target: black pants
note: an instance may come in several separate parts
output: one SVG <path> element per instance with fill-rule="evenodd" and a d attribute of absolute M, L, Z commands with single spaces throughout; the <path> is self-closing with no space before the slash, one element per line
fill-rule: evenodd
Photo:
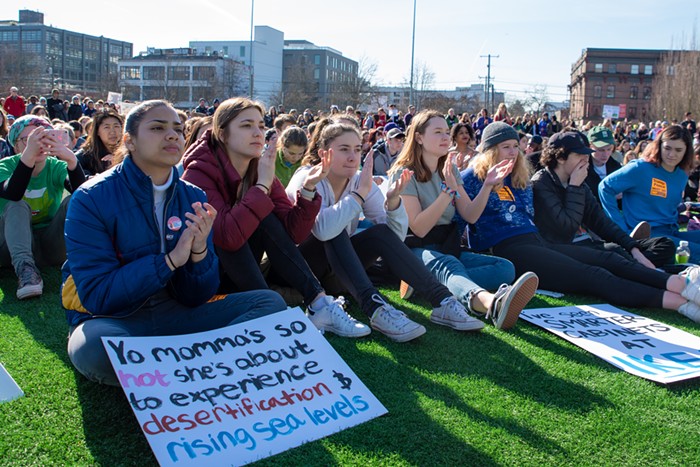
<path fill-rule="evenodd" d="M 269 288 L 259 266 L 263 252 L 267 252 L 272 271 L 287 283 L 301 293 L 307 306 L 311 303 L 316 296 L 324 290 L 297 247 L 289 236 L 281 222 L 274 214 L 270 214 L 260 222 L 258 228 L 244 245 L 238 251 L 227 251 L 216 246 L 216 252 L 219 258 L 222 275 L 222 282 L 221 293 L 227 293 Z"/>
<path fill-rule="evenodd" d="M 675 253 L 676 247 L 673 241 L 666 237 L 653 237 L 644 239 L 638 241 L 639 249 L 645 257 L 651 261 L 657 267 L 662 267 L 675 263 Z M 636 261 L 627 251 L 618 244 L 591 240 L 585 240 L 574 244 L 577 246 L 584 246 L 612 251 L 614 251 L 623 256 L 631 261 Z"/>
<path fill-rule="evenodd" d="M 340 287 L 348 291 L 361 306 L 364 312 L 370 317 L 379 305 L 371 300 L 371 296 L 379 293 L 367 275 L 366 270 L 380 255 L 392 274 L 409 284 L 435 307 L 439 306 L 440 302 L 451 295 L 448 289 L 438 282 L 428 270 L 386 224 L 377 224 L 351 237 L 343 230 L 336 238 L 323 242 L 311 236 L 300 245 L 300 249 L 312 270 L 328 290 Z"/>
<path fill-rule="evenodd" d="M 495 254 L 510 260 L 515 266 L 517 276 L 529 270 L 534 272 L 539 276 L 541 288 L 562 292 L 584 294 L 600 297 L 610 303 L 630 307 L 661 307 L 669 274 L 648 268 L 635 261 L 631 261 L 614 252 L 573 245 L 547 244 L 537 234 L 527 234 L 508 239 L 500 243 L 493 248 Z"/>

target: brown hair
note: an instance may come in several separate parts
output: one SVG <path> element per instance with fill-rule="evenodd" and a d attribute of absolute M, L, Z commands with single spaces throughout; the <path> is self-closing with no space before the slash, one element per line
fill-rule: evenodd
<path fill-rule="evenodd" d="M 361 141 L 361 136 L 358 128 L 346 123 L 333 123 L 329 118 L 325 118 L 319 122 L 315 130 L 306 155 L 302 161 L 302 166 L 314 165 L 320 162 L 320 158 L 318 154 L 318 149 L 327 149 L 335 139 L 343 134 L 348 132 L 356 134 Z"/>
<path fill-rule="evenodd" d="M 417 113 L 413 118 L 409 127 L 404 145 L 396 160 L 388 172 L 390 176 L 405 168 L 413 170 L 416 181 L 422 183 L 430 181 L 433 174 L 422 159 L 423 149 L 416 139 L 416 133 L 423 135 L 427 129 L 430 120 L 434 118 L 439 118 L 444 121 L 443 114 L 435 110 L 424 110 Z M 437 171 L 442 179 L 442 169 L 445 163 L 447 153 L 438 159 Z"/>
<path fill-rule="evenodd" d="M 244 97 L 237 97 L 223 101 L 217 108 L 213 116 L 213 129 L 209 143 L 211 148 L 220 150 L 227 155 L 226 140 L 226 128 L 230 122 L 234 120 L 240 113 L 248 109 L 257 109 L 263 118 L 265 114 L 262 104 Z M 244 186 L 252 187 L 257 181 L 257 175 L 258 159 L 254 159 L 250 161 L 247 172 L 243 178 Z"/>
<path fill-rule="evenodd" d="M 207 116 L 205 117 L 197 117 L 193 119 L 188 120 L 185 126 L 186 140 L 184 149 L 187 150 L 191 146 L 197 141 L 197 136 L 199 132 L 202 127 L 207 125 L 211 125 L 213 121 L 213 116 Z M 193 122 L 188 125 L 189 122 Z"/>
<path fill-rule="evenodd" d="M 693 150 L 692 137 L 689 131 L 679 125 L 670 125 L 663 130 L 645 149 L 640 158 L 659 167 L 661 163 L 661 147 L 664 141 L 675 140 L 681 140 L 686 144 L 685 153 L 682 160 L 677 166 L 684 170 L 688 171 L 692 169 L 693 165 Z"/>

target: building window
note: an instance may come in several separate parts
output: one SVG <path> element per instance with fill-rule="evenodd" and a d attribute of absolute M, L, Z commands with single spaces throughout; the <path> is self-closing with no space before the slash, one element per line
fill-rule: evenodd
<path fill-rule="evenodd" d="M 246 50 L 245 46 L 240 46 L 239 51 L 240 58 L 241 57 L 245 57 L 246 55 L 245 50 L 246 52 Z"/>
<path fill-rule="evenodd" d="M 669 65 L 668 67 L 667 65 L 666 74 L 670 76 L 671 76 L 675 75 L 675 68 L 673 65 Z"/>
<path fill-rule="evenodd" d="M 124 80 L 129 79 L 141 79 L 141 72 L 140 67 L 136 66 L 124 66 L 120 68 L 120 79 Z"/>
<path fill-rule="evenodd" d="M 143 76 L 144 80 L 165 80 L 165 66 L 143 66 Z"/>
<path fill-rule="evenodd" d="M 0 42 L 16 42 L 19 40 L 19 36 L 18 31 L 3 31 L 1 32 L 0 33 Z"/>
<path fill-rule="evenodd" d="M 190 68 L 187 66 L 170 66 L 168 69 L 168 80 L 190 80 Z"/>
<path fill-rule="evenodd" d="M 600 85 L 595 85 L 594 88 L 594 97 L 600 98 L 601 96 L 602 98 L 602 86 Z"/>
<path fill-rule="evenodd" d="M 647 75 L 652 75 L 653 71 L 653 66 L 651 65 L 645 65 L 644 68 L 644 74 Z"/>
<path fill-rule="evenodd" d="M 608 73 L 617 73 L 617 68 L 616 64 L 608 64 Z"/>
<path fill-rule="evenodd" d="M 210 81 L 214 79 L 215 73 L 215 67 L 211 66 L 194 66 L 192 70 L 193 80 L 201 80 Z"/>
<path fill-rule="evenodd" d="M 21 36 L 23 41 L 41 41 L 42 37 L 42 31 L 38 30 L 29 30 L 27 31 L 22 31 L 22 32 Z"/>
<path fill-rule="evenodd" d="M 628 113 L 627 117 L 631 119 L 635 119 L 636 118 L 636 114 L 637 108 L 635 107 L 628 107 Z"/>
<path fill-rule="evenodd" d="M 320 78 L 320 70 L 319 68 L 315 68 L 313 73 L 313 77 L 315 80 L 319 80 Z"/>
<path fill-rule="evenodd" d="M 187 85 L 182 87 L 177 87 L 169 89 L 173 102 L 185 102 L 190 101 L 190 89 Z"/>
<path fill-rule="evenodd" d="M 636 86 L 631 86 L 630 89 L 630 99 L 637 99 L 638 97 L 638 87 Z"/>
<path fill-rule="evenodd" d="M 613 85 L 609 85 L 611 86 L 607 86 L 607 89 L 606 98 L 614 98 L 615 96 L 615 86 Z"/>
<path fill-rule="evenodd" d="M 630 73 L 633 74 L 639 74 L 639 65 L 631 65 L 631 68 Z"/>
<path fill-rule="evenodd" d="M 320 54 L 315 54 L 314 57 L 314 64 L 316 65 L 320 65 Z"/>
<path fill-rule="evenodd" d="M 603 64 L 595 64 L 595 72 L 598 73 L 602 73 L 603 69 Z"/>
<path fill-rule="evenodd" d="M 643 92 L 643 96 L 644 100 L 650 100 L 651 98 L 651 87 L 644 87 Z"/>
<path fill-rule="evenodd" d="M 143 86 L 143 100 L 162 99 L 164 96 L 164 86 Z"/>
<path fill-rule="evenodd" d="M 22 51 L 26 52 L 39 53 L 41 52 L 41 43 L 22 43 Z"/>

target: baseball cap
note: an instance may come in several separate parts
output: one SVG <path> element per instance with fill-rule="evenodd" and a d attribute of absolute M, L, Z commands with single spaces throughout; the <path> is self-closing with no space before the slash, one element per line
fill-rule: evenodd
<path fill-rule="evenodd" d="M 581 154 L 593 154 L 595 151 L 589 148 L 589 139 L 582 133 L 578 131 L 566 131 L 557 133 L 551 136 L 548 142 L 548 146 L 556 148 L 563 148 L 570 152 Z"/>
<path fill-rule="evenodd" d="M 612 131 L 608 128 L 604 126 L 595 126 L 590 130 L 588 134 L 588 138 L 593 146 L 600 148 L 610 145 L 615 145 L 615 141 L 613 137 Z"/>
<path fill-rule="evenodd" d="M 403 132 L 398 128 L 391 128 L 386 135 L 387 139 L 392 139 L 398 137 L 405 137 L 405 133 Z"/>

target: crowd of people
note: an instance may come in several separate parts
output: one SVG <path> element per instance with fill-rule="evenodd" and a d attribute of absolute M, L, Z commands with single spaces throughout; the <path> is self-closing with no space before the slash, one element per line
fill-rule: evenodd
<path fill-rule="evenodd" d="M 612 122 L 580 125 L 546 114 L 511 117 L 502 103 L 492 116 L 486 108 L 473 115 L 408 107 L 404 114 L 392 104 L 371 113 L 332 105 L 328 113 L 269 107 L 242 97 L 200 103 L 186 113 L 161 100 L 141 102 L 123 116 L 117 106 L 78 95 L 63 101 L 57 89 L 48 98 L 24 97 L 12 86 L 0 112 L 0 266 L 12 266 L 18 278 L 17 299 L 27 299 L 44 293 L 40 266 L 62 266 L 61 302 L 70 326 L 68 354 L 79 373 L 96 382 L 118 384 L 99 337 L 170 335 L 213 329 L 285 310 L 289 304 L 303 304 L 312 323 L 320 330 L 355 339 L 376 331 L 399 343 L 423 336 L 427 328 L 394 306 L 379 290 L 381 285 L 399 288 L 401 298 L 409 301 L 415 292 L 431 304 L 430 322 L 459 331 L 479 331 L 488 320 L 501 330 L 511 329 L 538 288 L 591 295 L 621 306 L 666 308 L 700 323 L 700 267 L 681 269 L 673 265 L 677 244 L 688 241 L 691 263 L 700 258 L 700 233 L 679 228 L 679 205 L 698 198 L 698 130 L 690 112 L 680 124 Z M 343 294 L 350 294 L 365 317 L 348 314 Z"/>

